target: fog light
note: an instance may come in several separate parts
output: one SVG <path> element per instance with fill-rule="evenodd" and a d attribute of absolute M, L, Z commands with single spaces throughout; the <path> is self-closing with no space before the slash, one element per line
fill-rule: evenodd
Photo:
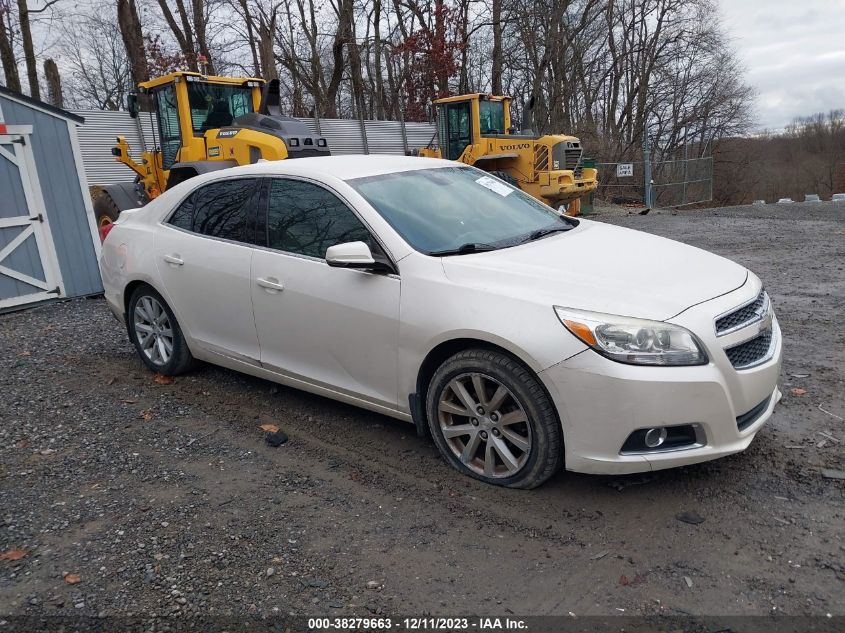
<path fill-rule="evenodd" d="M 649 429 L 645 434 L 644 439 L 645 445 L 650 448 L 657 448 L 663 444 L 667 437 L 667 429 L 663 427 Z"/>
<path fill-rule="evenodd" d="M 698 448 L 706 445 L 706 437 L 703 429 L 700 424 L 694 423 L 674 426 L 644 428 L 633 431 L 628 437 L 621 448 L 620 455 L 646 454 Z"/>

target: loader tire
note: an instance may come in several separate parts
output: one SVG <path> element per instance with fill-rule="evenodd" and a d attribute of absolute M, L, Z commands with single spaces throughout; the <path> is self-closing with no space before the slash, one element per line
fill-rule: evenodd
<path fill-rule="evenodd" d="M 565 210 L 565 215 L 572 217 L 576 216 L 580 214 L 581 206 L 581 198 L 575 198 L 566 205 Z"/>
<path fill-rule="evenodd" d="M 112 198 L 107 192 L 102 192 L 94 202 L 94 211 L 98 229 L 117 220 L 120 211 L 117 205 Z"/>

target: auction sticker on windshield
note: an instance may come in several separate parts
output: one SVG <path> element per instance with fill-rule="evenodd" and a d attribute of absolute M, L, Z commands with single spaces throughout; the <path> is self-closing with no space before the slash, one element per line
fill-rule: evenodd
<path fill-rule="evenodd" d="M 484 176 L 476 180 L 477 183 L 495 192 L 504 197 L 512 193 L 513 189 L 509 186 L 493 177 L 488 176 Z"/>

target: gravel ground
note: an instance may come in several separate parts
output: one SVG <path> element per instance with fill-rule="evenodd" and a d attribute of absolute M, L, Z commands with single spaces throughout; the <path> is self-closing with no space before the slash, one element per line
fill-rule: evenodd
<path fill-rule="evenodd" d="M 168 385 L 155 382 L 100 299 L 72 301 L 0 316 L 0 614 L 255 614 L 556 614 L 845 614 L 845 526 L 842 481 L 822 477 L 822 468 L 844 469 L 845 423 L 845 205 L 824 204 L 599 215 L 598 219 L 667 236 L 729 256 L 759 273 L 772 295 L 787 340 L 782 385 L 784 401 L 746 453 L 705 464 L 639 476 L 603 477 L 561 473 L 540 489 L 528 492 L 497 489 L 458 475 L 441 461 L 431 441 L 416 438 L 411 425 L 219 368 L 204 366 Z M 260 424 L 278 424 L 291 439 L 278 449 L 266 445 Z M 680 512 L 697 513 L 704 521 L 694 526 L 675 518 Z"/>

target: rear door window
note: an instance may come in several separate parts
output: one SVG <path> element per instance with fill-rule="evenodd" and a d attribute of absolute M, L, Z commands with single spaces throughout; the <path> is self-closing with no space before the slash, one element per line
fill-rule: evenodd
<path fill-rule="evenodd" d="M 256 209 L 258 205 L 258 179 L 233 179 L 210 183 L 199 189 L 180 205 L 168 221 L 171 225 L 211 237 L 241 242 L 252 242 Z"/>

